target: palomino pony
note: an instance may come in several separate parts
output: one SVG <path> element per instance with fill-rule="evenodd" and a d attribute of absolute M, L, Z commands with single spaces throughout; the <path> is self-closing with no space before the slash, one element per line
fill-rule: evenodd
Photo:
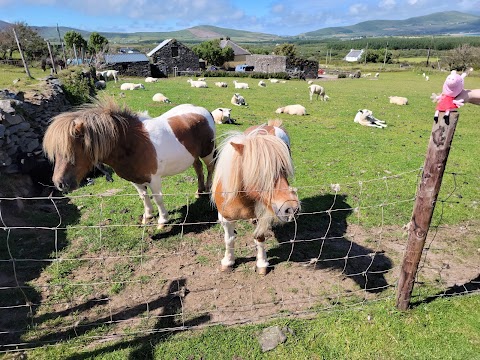
<path fill-rule="evenodd" d="M 235 230 L 235 220 L 256 220 L 256 227 L 253 234 L 257 249 L 256 266 L 259 274 L 265 275 L 269 264 L 266 257 L 265 242 L 265 234 L 274 221 L 285 222 L 292 221 L 300 208 L 300 204 L 296 191 L 289 186 L 288 177 L 293 174 L 293 165 L 288 144 L 281 137 L 274 135 L 277 129 L 288 139 L 286 133 L 280 128 L 270 124 L 247 129 L 244 133 L 238 132 L 233 132 L 222 142 L 216 164 L 212 186 L 212 199 L 215 203 L 218 211 L 218 218 L 225 231 L 225 257 L 221 260 L 222 272 L 231 269 L 235 262 L 234 250 Z"/>
<path fill-rule="evenodd" d="M 198 194 L 210 191 L 214 162 L 214 152 L 215 126 L 213 118 L 209 111 L 204 108 L 188 104 L 184 104 L 173 108 L 157 118 L 151 118 L 145 114 L 137 114 L 126 108 L 121 108 L 111 98 L 73 112 L 63 113 L 55 117 L 45 133 L 43 144 L 44 152 L 55 165 L 52 179 L 56 187 L 62 191 L 73 190 L 92 167 L 99 163 L 104 163 L 112 167 L 118 176 L 132 182 L 144 203 L 143 224 L 153 217 L 153 207 L 147 191 L 150 187 L 153 199 L 159 209 L 158 228 L 162 228 L 168 220 L 168 214 L 164 205 L 161 190 L 161 177 L 181 173 L 193 164 L 198 178 Z M 201 158 L 208 170 L 206 185 Z"/>

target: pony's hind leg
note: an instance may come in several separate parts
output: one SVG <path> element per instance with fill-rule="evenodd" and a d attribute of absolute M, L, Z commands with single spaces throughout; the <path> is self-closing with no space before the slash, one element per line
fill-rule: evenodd
<path fill-rule="evenodd" d="M 163 199 L 163 195 L 161 191 L 161 177 L 153 177 L 149 185 L 152 192 L 153 199 L 157 206 L 159 211 L 159 215 L 157 229 L 161 229 L 165 226 L 163 225 L 168 222 L 168 213 L 164 205 Z"/>
<path fill-rule="evenodd" d="M 205 185 L 204 178 L 203 167 L 202 163 L 199 158 L 196 158 L 193 163 L 193 166 L 195 171 L 197 175 L 198 183 L 198 188 L 196 193 L 195 196 L 197 198 L 203 193 L 205 193 Z"/>
<path fill-rule="evenodd" d="M 225 246 L 225 254 L 221 262 L 221 271 L 230 271 L 233 266 L 235 262 L 234 250 L 235 232 L 235 223 L 231 222 L 226 219 L 218 212 L 218 217 L 221 224 L 225 232 L 224 236 Z"/>
<path fill-rule="evenodd" d="M 207 168 L 206 190 L 207 192 L 211 192 L 212 178 L 215 166 L 215 160 L 214 158 L 215 152 L 212 152 L 211 154 L 206 157 L 202 158 L 202 159 L 205 164 Z"/>

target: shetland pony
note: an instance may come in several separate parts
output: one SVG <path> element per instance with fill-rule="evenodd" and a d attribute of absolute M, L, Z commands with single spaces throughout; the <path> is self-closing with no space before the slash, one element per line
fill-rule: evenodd
<path fill-rule="evenodd" d="M 151 118 L 147 115 L 134 113 L 130 109 L 120 107 L 111 98 L 73 112 L 62 113 L 54 118 L 46 131 L 43 142 L 44 152 L 55 165 L 52 180 L 59 191 L 73 190 L 92 167 L 99 163 L 106 163 L 121 177 L 131 182 L 137 190 L 144 204 L 143 224 L 152 218 L 153 207 L 147 190 L 151 190 L 153 199 L 159 209 L 158 228 L 162 228 L 168 220 L 168 214 L 164 205 L 161 190 L 161 177 L 181 173 L 193 164 L 198 178 L 197 196 L 202 193 L 210 191 L 214 162 L 214 152 L 215 126 L 213 118 L 209 111 L 204 108 L 188 104 L 184 104 L 173 108 L 157 118 Z M 205 182 L 201 158 L 208 170 L 206 184 Z"/>
<path fill-rule="evenodd" d="M 253 234 L 257 249 L 256 266 L 259 274 L 265 275 L 269 264 L 266 257 L 265 244 L 265 234 L 274 221 L 283 222 L 292 221 L 300 208 L 300 204 L 296 191 L 289 186 L 288 177 L 293 174 L 293 165 L 288 145 L 281 137 L 275 136 L 275 127 L 271 125 L 263 125 L 247 129 L 244 133 L 233 132 L 222 142 L 216 162 L 212 185 L 212 200 L 217 207 L 219 220 L 225 232 L 225 255 L 221 262 L 222 272 L 231 269 L 235 262 L 234 250 L 235 230 L 235 220 L 256 220 L 256 227 Z M 287 136 L 283 130 L 277 127 L 283 132 L 282 136 Z"/>

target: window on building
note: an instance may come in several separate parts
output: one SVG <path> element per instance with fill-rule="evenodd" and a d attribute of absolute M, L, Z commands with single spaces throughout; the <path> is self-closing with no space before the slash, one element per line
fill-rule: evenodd
<path fill-rule="evenodd" d="M 171 47 L 172 55 L 172 57 L 178 57 L 178 47 Z"/>

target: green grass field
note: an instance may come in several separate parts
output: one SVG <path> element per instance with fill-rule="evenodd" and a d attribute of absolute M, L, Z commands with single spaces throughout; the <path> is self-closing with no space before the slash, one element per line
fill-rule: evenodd
<path fill-rule="evenodd" d="M 231 78 L 207 78 L 209 89 L 190 88 L 186 78 L 171 78 L 145 85 L 146 90 L 120 91 L 121 82 L 144 82 L 138 78 L 121 78 L 120 83 L 109 82 L 104 93 L 138 111 L 148 110 L 151 116 L 158 116 L 177 104 L 191 103 L 211 109 L 230 106 L 236 125 L 217 125 L 218 140 L 226 133 L 280 117 L 291 138 L 296 175 L 290 183 L 297 189 L 303 208 L 295 226 L 289 224 L 275 231 L 269 241 L 268 258 L 279 259 L 274 272 L 259 280 L 251 269 L 252 259 L 238 266 L 230 276 L 218 275 L 218 269 L 223 247 L 223 231 L 216 223 L 215 212 L 207 200 L 195 201 L 194 169 L 163 180 L 163 191 L 172 222 L 162 233 L 153 226 L 138 226 L 143 207 L 132 185 L 116 176 L 111 184 L 102 178 L 71 193 L 68 199 L 58 200 L 54 211 L 44 211 L 45 205 L 26 207 L 24 217 L 33 230 L 11 231 L 0 249 L 2 273 L 11 273 L 10 258 L 58 259 L 52 262 L 18 262 L 17 271 L 30 287 L 21 294 L 16 291 L 0 295 L 0 300 L 8 304 L 14 295 L 23 304 L 25 297 L 39 304 L 32 319 L 25 315 L 23 321 L 27 329 L 17 341 L 36 344 L 37 348 L 28 352 L 28 357 L 39 359 L 417 359 L 476 359 L 480 340 L 480 299 L 478 295 L 436 298 L 456 281 L 464 281 L 460 270 L 456 278 L 444 278 L 447 267 L 457 268 L 457 261 L 473 272 L 478 265 L 479 234 L 480 151 L 478 147 L 480 107 L 467 104 L 462 108 L 432 226 L 451 229 L 450 235 L 430 239 L 430 254 L 436 258 L 442 270 L 436 275 L 427 269 L 420 275 L 414 298 L 415 306 L 405 313 L 395 310 L 395 286 L 405 238 L 401 227 L 410 220 L 420 169 L 423 164 L 432 126 L 435 105 L 430 100 L 431 92 L 441 92 L 446 73 L 432 73 L 426 82 L 420 70 L 399 72 L 382 72 L 379 78 L 343 79 L 315 82 L 325 87 L 329 102 L 309 101 L 307 83 L 295 80 L 260 88 L 255 79 L 242 79 L 250 84 L 250 89 L 235 90 Z M 355 275 L 342 277 L 341 267 L 318 270 L 314 276 L 294 261 L 286 261 L 291 247 L 278 244 L 296 232 L 300 238 L 320 243 L 323 235 L 333 242 L 339 234 L 349 247 L 362 247 L 384 253 L 385 261 L 393 262 L 385 277 L 388 287 L 376 294 L 364 291 L 367 285 L 350 281 Z M 246 318 L 246 326 L 212 326 L 194 317 L 197 313 L 215 313 L 215 299 L 206 298 L 196 308 L 188 301 L 203 292 L 218 287 L 219 295 L 257 294 L 272 306 L 290 295 L 300 301 L 306 298 L 303 288 L 311 287 L 312 278 L 319 282 L 309 292 L 308 321 L 288 310 L 254 320 Z M 173 297 L 165 306 L 175 315 L 173 323 L 167 319 L 153 323 L 150 317 L 158 308 L 145 309 L 147 293 L 164 294 L 168 283 L 183 276 L 190 282 L 185 304 L 176 304 Z M 256 337 L 262 329 L 274 324 L 291 328 L 286 342 L 268 353 L 262 353 Z M 385 129 L 363 127 L 353 122 L 357 109 L 371 109 L 375 116 L 389 124 Z M 321 248 L 300 244 L 293 250 L 307 253 L 305 257 L 343 257 L 339 249 L 322 243 Z M 251 242 L 252 225 L 247 223 L 238 226 L 239 258 L 252 256 L 251 250 L 241 244 Z M 277 107 L 297 103 L 306 106 L 308 115 L 303 117 L 274 113 Z M 138 323 L 119 324 L 114 314 L 119 309 L 133 312 Z M 232 106 L 229 101 L 234 92 L 242 94 L 249 105 L 245 107 Z M 405 96 L 410 100 L 406 107 L 389 104 L 390 95 Z M 155 104 L 151 99 L 157 91 L 166 95 L 173 104 Z M 466 77 L 465 88 L 480 88 L 479 77 Z M 193 279 L 200 274 L 205 277 L 202 288 L 194 291 Z M 85 305 L 108 297 L 110 305 Z M 197 331 L 169 331 L 181 328 L 182 324 L 190 325 Z M 180 256 L 179 264 L 167 265 L 168 257 Z M 357 242 L 350 228 L 366 233 Z M 227 81 L 229 88 L 216 88 L 214 81 Z M 285 282 L 281 297 L 273 284 Z M 184 307 L 193 306 L 192 312 L 179 312 Z M 368 275 L 375 279 L 376 263 Z M 331 184 L 340 184 L 337 195 Z M 248 295 L 241 305 L 250 306 Z M 182 228 L 181 223 L 194 223 Z"/>

